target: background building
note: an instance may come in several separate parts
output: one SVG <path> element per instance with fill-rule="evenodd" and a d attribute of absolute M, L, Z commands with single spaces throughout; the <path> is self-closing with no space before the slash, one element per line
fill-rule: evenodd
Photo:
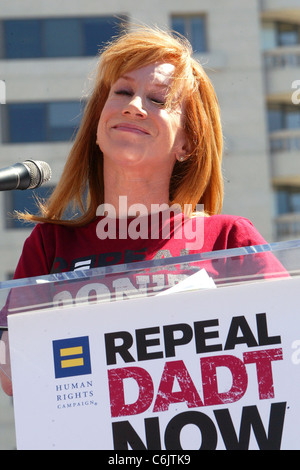
<path fill-rule="evenodd" d="M 109 2 L 90 0 L 70 0 L 45 2 L 40 0 L 0 0 L 0 80 L 6 80 L 6 104 L 0 104 L 0 159 L 1 168 L 28 159 L 48 161 L 54 172 L 50 183 L 40 187 L 39 194 L 44 195 L 58 182 L 70 145 L 72 134 L 79 120 L 85 94 L 88 90 L 98 47 L 113 34 L 117 33 L 122 18 L 126 17 L 131 22 L 172 28 L 188 36 L 194 48 L 195 56 L 203 64 L 215 87 L 221 105 L 225 144 L 224 160 L 225 194 L 224 213 L 238 214 L 250 219 L 267 240 L 272 241 L 300 237 L 300 5 L 299 0 L 162 0 L 153 0 L 149 3 L 136 0 L 113 0 Z M 7 214 L 14 210 L 32 207 L 32 191 L 0 192 L 1 215 L 0 220 L 0 281 L 10 277 L 18 261 L 25 238 L 29 235 L 31 228 L 22 226 Z M 10 448 L 14 446 L 11 400 L 0 395 L 0 449 Z"/>

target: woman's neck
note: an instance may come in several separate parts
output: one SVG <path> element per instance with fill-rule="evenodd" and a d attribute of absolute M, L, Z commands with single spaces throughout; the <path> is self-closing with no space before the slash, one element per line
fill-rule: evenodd
<path fill-rule="evenodd" d="M 169 176 L 165 178 L 159 174 L 147 176 L 126 172 L 122 175 L 120 171 L 113 174 L 106 174 L 104 178 L 104 202 L 113 206 L 118 217 L 126 217 L 129 215 L 133 216 L 132 211 L 145 211 L 140 215 L 145 215 L 165 209 L 169 204 Z"/>

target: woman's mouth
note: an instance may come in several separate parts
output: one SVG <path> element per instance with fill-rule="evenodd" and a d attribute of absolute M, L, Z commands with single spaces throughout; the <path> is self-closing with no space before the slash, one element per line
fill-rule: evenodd
<path fill-rule="evenodd" d="M 113 126 L 113 129 L 115 129 L 119 131 L 129 132 L 133 133 L 146 135 L 150 135 L 148 131 L 144 128 L 140 126 L 134 124 L 128 123 L 120 123 Z"/>

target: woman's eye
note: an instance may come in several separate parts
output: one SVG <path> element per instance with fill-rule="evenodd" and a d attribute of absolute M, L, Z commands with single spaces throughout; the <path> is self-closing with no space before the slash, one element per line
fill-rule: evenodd
<path fill-rule="evenodd" d="M 118 90 L 114 92 L 116 93 L 114 94 L 119 95 L 132 96 L 132 93 L 128 90 L 120 89 L 122 90 Z"/>
<path fill-rule="evenodd" d="M 114 91 L 114 94 L 120 96 L 130 96 L 130 97 L 134 95 L 134 92 L 128 89 L 118 89 Z M 164 106 L 165 105 L 165 101 L 157 97 L 153 97 L 149 96 L 148 99 L 153 103 L 156 105 L 160 106 Z"/>
<path fill-rule="evenodd" d="M 150 98 L 151 101 L 156 104 L 160 106 L 164 106 L 165 104 L 165 102 L 164 101 L 157 98 Z"/>

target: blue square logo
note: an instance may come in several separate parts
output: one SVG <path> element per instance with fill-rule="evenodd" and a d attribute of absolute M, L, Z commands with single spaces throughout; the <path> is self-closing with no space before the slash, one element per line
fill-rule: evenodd
<path fill-rule="evenodd" d="M 55 378 L 60 378 L 91 374 L 91 366 L 89 342 L 88 335 L 83 337 L 71 338 L 53 341 L 54 369 L 55 367 Z"/>

